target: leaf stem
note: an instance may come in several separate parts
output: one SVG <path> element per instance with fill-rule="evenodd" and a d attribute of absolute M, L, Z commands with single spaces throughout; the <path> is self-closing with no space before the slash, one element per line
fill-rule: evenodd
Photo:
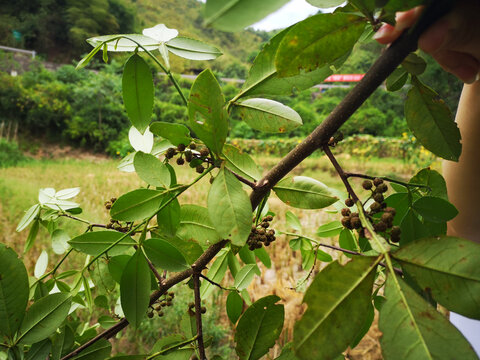
<path fill-rule="evenodd" d="M 63 263 L 73 250 L 73 248 L 70 248 L 67 252 L 54 267 L 54 268 L 42 276 L 34 282 L 31 286 L 32 287 L 47 277 L 51 275 L 54 275 L 58 269 L 61 265 Z"/>
<path fill-rule="evenodd" d="M 151 355 L 146 358 L 146 360 L 150 360 L 155 358 L 156 357 L 167 353 L 173 350 L 177 349 L 181 347 L 189 344 L 197 340 L 198 336 L 196 336 L 188 340 L 186 340 L 170 347 L 166 348 Z"/>

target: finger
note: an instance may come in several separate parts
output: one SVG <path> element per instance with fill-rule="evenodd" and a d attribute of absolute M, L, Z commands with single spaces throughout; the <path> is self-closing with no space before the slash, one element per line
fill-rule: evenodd
<path fill-rule="evenodd" d="M 428 53 L 432 54 L 442 48 L 443 45 L 448 42 L 448 38 L 450 25 L 449 21 L 446 17 L 438 21 L 424 32 L 419 39 L 419 48 Z"/>
<path fill-rule="evenodd" d="M 395 29 L 398 31 L 402 31 L 406 29 L 411 27 L 418 19 L 421 13 L 423 12 L 424 8 L 423 6 L 418 6 L 407 11 L 401 12 L 397 12 L 395 15 L 395 22 L 396 20 Z"/>
<path fill-rule="evenodd" d="M 383 24 L 379 29 L 374 35 L 373 38 L 374 39 L 381 44 L 385 45 L 391 43 L 397 39 L 400 35 L 401 31 L 396 30 L 392 25 L 388 24 Z"/>
<path fill-rule="evenodd" d="M 444 50 L 446 51 L 439 51 L 432 54 L 436 61 L 447 71 L 451 73 L 457 77 L 465 83 L 470 84 L 476 81 L 478 75 L 480 71 L 480 62 L 470 55 L 462 52 L 450 51 Z"/>

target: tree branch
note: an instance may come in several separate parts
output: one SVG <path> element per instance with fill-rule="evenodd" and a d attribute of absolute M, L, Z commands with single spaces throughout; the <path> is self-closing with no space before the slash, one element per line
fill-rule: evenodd
<path fill-rule="evenodd" d="M 322 147 L 348 119 L 402 62 L 409 53 L 416 50 L 419 37 L 430 25 L 449 11 L 452 5 L 452 1 L 446 0 L 437 0 L 431 2 L 416 25 L 407 31 L 384 52 L 371 67 L 362 79 L 343 99 L 319 126 L 265 175 L 257 184 L 250 197 L 253 210 L 257 207 L 262 198 L 279 181 L 316 150 Z"/>
<path fill-rule="evenodd" d="M 409 183 L 387 177 L 379 176 L 373 177 L 375 176 L 370 176 L 365 174 L 346 172 L 345 175 L 347 178 L 352 177 L 361 178 L 370 180 L 374 180 L 375 178 L 379 178 L 388 182 L 393 183 L 399 184 L 408 187 L 426 188 L 430 190 L 432 189 L 427 185 L 421 184 Z"/>
<path fill-rule="evenodd" d="M 242 176 L 227 168 L 226 169 L 230 172 L 241 182 L 249 186 L 250 188 L 255 189 L 256 185 L 256 183 L 249 180 Z"/>
<path fill-rule="evenodd" d="M 218 287 L 223 290 L 225 291 L 229 291 L 230 290 L 226 288 L 212 280 L 200 273 L 199 272 L 199 277 L 200 277 L 206 280 L 207 281 L 211 284 Z"/>
<path fill-rule="evenodd" d="M 195 268 L 194 270 L 193 278 L 194 286 L 195 310 L 195 314 L 197 329 L 197 340 L 200 360 L 207 360 L 205 353 L 205 348 L 203 340 L 203 335 L 202 318 L 201 307 L 200 286 L 199 273 Z"/>
<path fill-rule="evenodd" d="M 348 181 L 347 177 L 339 163 L 337 161 L 330 149 L 328 145 L 324 144 L 326 145 L 323 145 L 323 149 L 325 153 L 336 170 L 341 179 L 344 184 L 347 191 L 349 195 L 354 201 L 355 203 L 359 202 L 359 199 L 355 192 Z"/>

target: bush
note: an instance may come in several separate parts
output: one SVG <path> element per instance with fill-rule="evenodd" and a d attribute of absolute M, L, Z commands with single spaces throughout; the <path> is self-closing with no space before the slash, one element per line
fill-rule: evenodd
<path fill-rule="evenodd" d="M 17 165 L 21 162 L 26 160 L 26 158 L 20 150 L 18 146 L 15 142 L 9 142 L 4 139 L 0 139 L 0 168 L 12 167 Z"/>

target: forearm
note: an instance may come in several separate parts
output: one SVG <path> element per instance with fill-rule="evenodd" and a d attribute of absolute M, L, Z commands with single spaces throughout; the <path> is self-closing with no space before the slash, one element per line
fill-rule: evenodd
<path fill-rule="evenodd" d="M 480 207 L 480 148 L 479 144 L 480 134 L 480 81 L 477 81 L 470 85 L 464 85 L 457 112 L 456 120 L 461 132 L 462 140 L 462 154 L 458 163 L 445 161 L 443 165 L 443 171 L 447 184 L 448 193 L 450 201 L 456 206 L 459 211 L 459 215 L 448 224 L 448 234 L 463 237 L 480 243 L 480 231 L 478 227 L 477 209 Z"/>

